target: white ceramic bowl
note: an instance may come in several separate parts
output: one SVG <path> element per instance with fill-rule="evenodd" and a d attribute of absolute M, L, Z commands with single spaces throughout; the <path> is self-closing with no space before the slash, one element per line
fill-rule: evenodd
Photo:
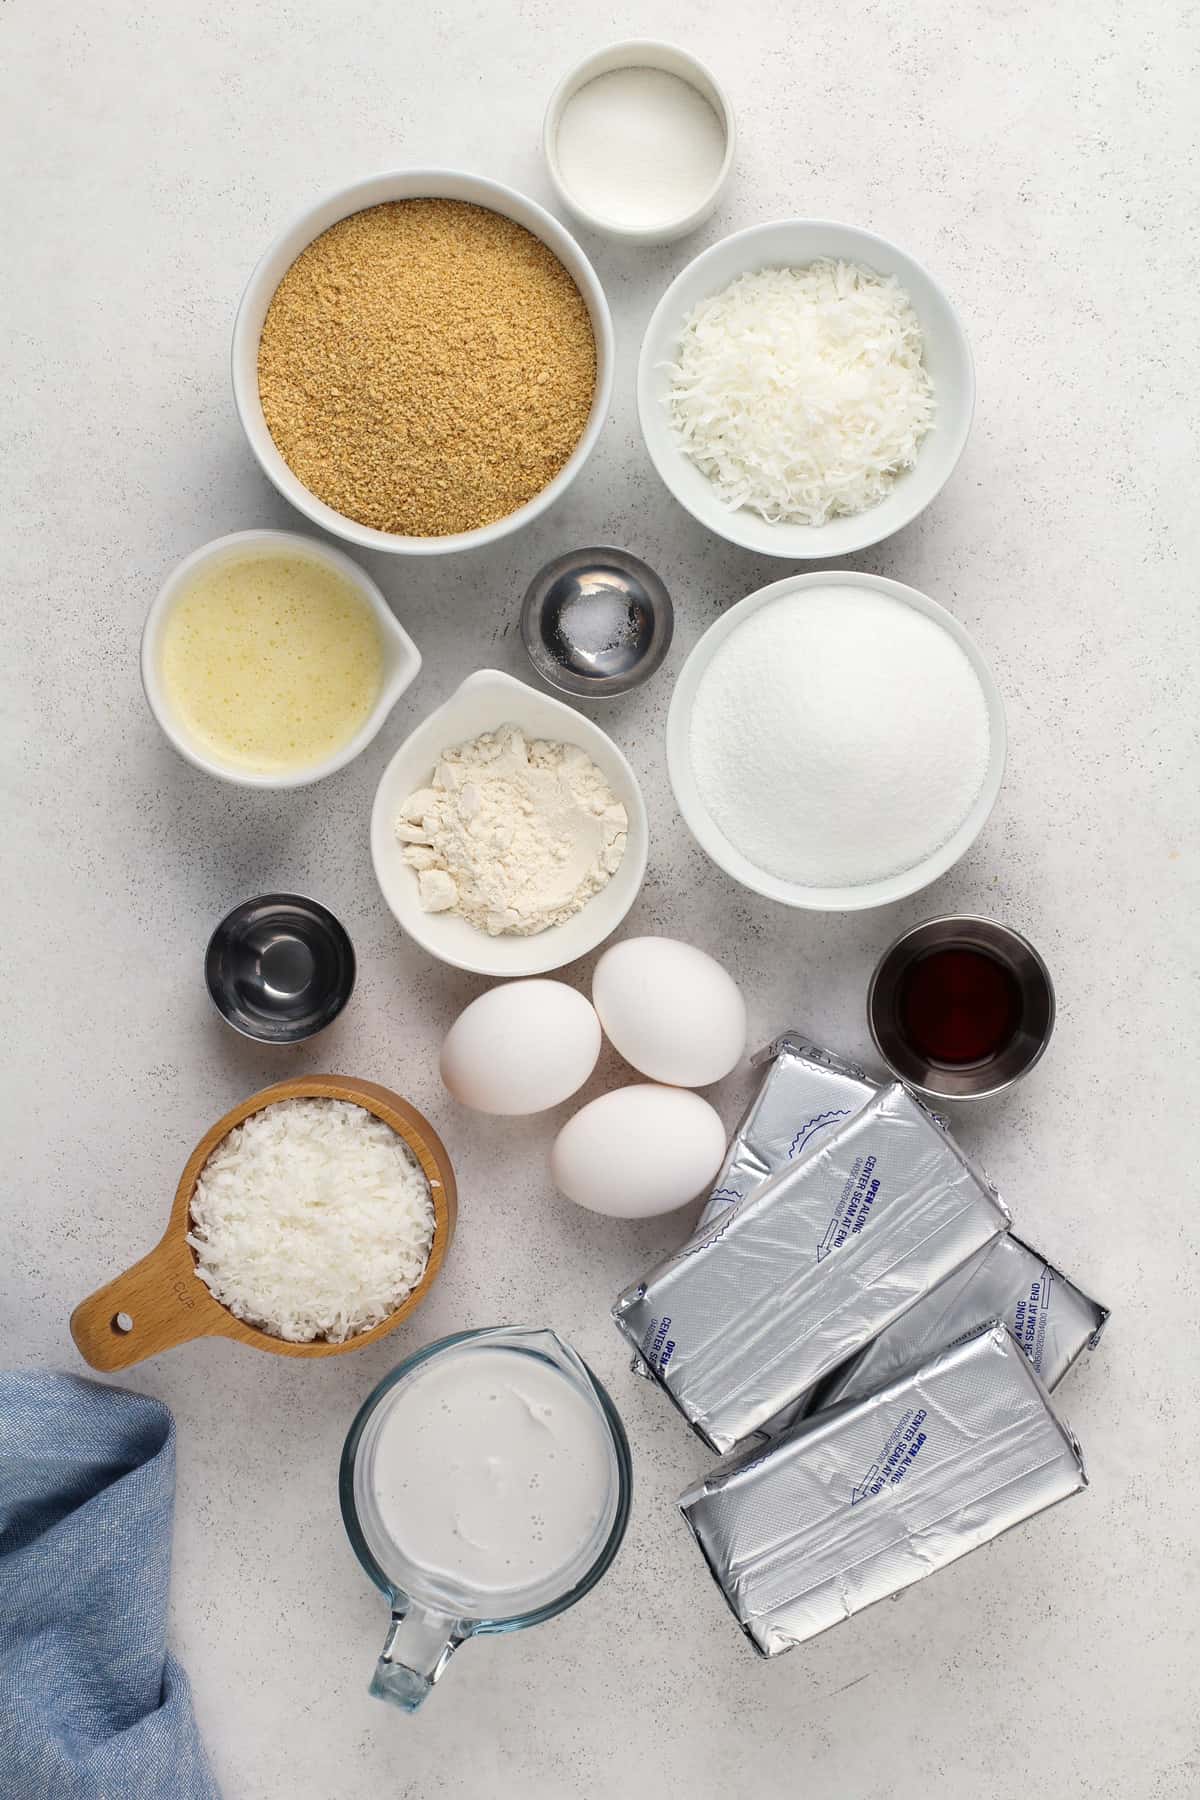
<path fill-rule="evenodd" d="M 588 56 L 562 79 L 549 101 L 543 127 L 543 151 L 551 183 L 561 204 L 586 226 L 624 243 L 645 245 L 672 242 L 699 228 L 713 213 L 727 185 L 732 169 L 736 145 L 736 126 L 732 106 L 712 72 L 695 57 L 673 45 L 653 40 L 626 40 Z M 603 74 L 629 68 L 655 68 L 677 76 L 697 90 L 714 111 L 725 135 L 725 152 L 719 172 L 705 197 L 691 211 L 652 227 L 632 227 L 593 212 L 583 205 L 565 180 L 557 151 L 559 126 L 567 104 L 583 86 Z"/>
<path fill-rule="evenodd" d="M 551 214 L 513 189 L 486 178 L 446 168 L 414 168 L 373 175 L 326 196 L 296 218 L 260 260 L 249 279 L 238 310 L 232 342 L 232 374 L 235 403 L 247 440 L 265 474 L 291 504 L 324 529 L 362 547 L 395 553 L 444 554 L 491 543 L 535 519 L 565 492 L 590 455 L 607 415 L 611 393 L 614 355 L 611 315 L 597 276 L 577 243 Z M 587 305 L 595 338 L 597 362 L 596 388 L 585 430 L 567 462 L 551 482 L 523 506 L 495 523 L 470 531 L 434 538 L 387 533 L 347 518 L 321 501 L 298 479 L 277 449 L 263 415 L 258 386 L 257 359 L 262 326 L 278 284 L 295 259 L 315 238 L 345 216 L 382 203 L 414 198 L 441 198 L 469 202 L 511 218 L 545 243 L 572 276 Z"/>
<path fill-rule="evenodd" d="M 643 340 L 638 369 L 638 410 L 643 437 L 656 470 L 675 498 L 701 523 L 725 539 L 755 552 L 795 560 L 836 558 L 881 541 L 911 522 L 937 495 L 958 462 L 972 424 L 975 390 L 973 360 L 963 329 L 945 294 L 923 267 L 895 245 L 863 229 L 831 222 L 792 220 L 754 226 L 718 242 L 691 262 L 668 288 L 650 320 Z M 816 526 L 771 523 L 747 508 L 731 510 L 720 502 L 710 481 L 672 440 L 665 401 L 670 386 L 665 366 L 674 360 L 684 319 L 698 302 L 724 288 L 740 274 L 774 266 L 801 266 L 825 257 L 850 261 L 897 278 L 911 299 L 924 335 L 925 359 L 937 402 L 934 422 L 920 445 L 916 466 L 899 476 L 885 500 L 864 512 Z"/>
<path fill-rule="evenodd" d="M 882 576 L 850 571 L 823 571 L 790 576 L 761 589 L 731 607 L 699 640 L 679 673 L 668 714 L 667 733 L 668 773 L 678 806 L 692 834 L 710 859 L 741 885 L 788 906 L 814 911 L 852 912 L 896 902 L 929 886 L 958 862 L 979 835 L 994 806 L 1002 782 L 1007 748 L 1003 702 L 991 671 L 971 637 L 953 615 L 921 592 Z M 925 859 L 906 870 L 874 882 L 838 887 L 815 887 L 790 882 L 760 869 L 729 842 L 706 808 L 693 775 L 690 754 L 691 714 L 698 686 L 718 647 L 752 614 L 791 593 L 807 588 L 831 586 L 865 588 L 904 602 L 940 624 L 966 653 L 984 691 L 990 730 L 990 759 L 982 788 L 967 817 L 951 838 Z"/>
<path fill-rule="evenodd" d="M 341 551 L 312 538 L 284 531 L 262 529 L 237 532 L 212 541 L 188 555 L 170 574 L 149 609 L 141 641 L 141 678 L 148 703 L 162 731 L 183 758 L 208 774 L 242 786 L 285 790 L 307 785 L 328 776 L 352 761 L 376 735 L 388 714 L 421 669 L 421 655 L 405 630 L 400 626 L 378 587 L 355 562 Z M 369 605 L 381 629 L 384 660 L 383 682 L 376 704 L 358 732 L 338 751 L 316 763 L 288 773 L 258 773 L 221 760 L 197 742 L 177 714 L 164 687 L 161 670 L 161 649 L 164 629 L 174 603 L 199 570 L 265 551 L 301 556 L 331 568 L 349 582 Z"/>
<path fill-rule="evenodd" d="M 572 708 L 496 669 L 482 669 L 469 676 L 402 744 L 386 768 L 375 797 L 371 821 L 371 852 L 375 873 L 386 902 L 407 935 L 441 961 L 477 974 L 501 977 L 531 976 L 554 970 L 590 952 L 621 924 L 642 886 L 648 854 L 648 825 L 643 797 L 631 766 L 607 733 Z M 628 842 L 623 860 L 608 884 L 571 919 L 534 936 L 488 936 L 460 917 L 425 912 L 419 905 L 417 876 L 404 860 L 394 827 L 404 800 L 428 781 L 443 750 L 509 723 L 519 726 L 531 736 L 580 746 L 600 770 L 628 813 Z"/>

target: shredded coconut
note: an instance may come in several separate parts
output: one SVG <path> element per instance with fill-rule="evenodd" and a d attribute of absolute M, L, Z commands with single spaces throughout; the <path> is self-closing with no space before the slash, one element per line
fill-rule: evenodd
<path fill-rule="evenodd" d="M 818 526 L 835 517 L 860 513 L 884 499 L 900 472 L 913 466 L 934 412 L 933 389 L 923 361 L 922 331 L 908 295 L 895 279 L 849 263 L 824 259 L 802 267 L 777 267 L 746 273 L 693 308 L 684 323 L 667 402 L 675 440 L 711 481 L 721 502 L 731 510 L 746 506 L 772 522 Z"/>
<path fill-rule="evenodd" d="M 718 648 L 697 687 L 689 732 L 692 770 L 706 809 L 729 841 L 760 869 L 788 881 L 817 886 L 858 885 L 909 869 L 944 844 L 964 822 L 983 786 L 990 757 L 990 731 L 984 690 L 965 652 L 940 624 L 900 600 L 866 589 L 832 585 L 793 592 L 751 614 Z"/>
<path fill-rule="evenodd" d="M 421 906 L 428 912 L 453 912 L 489 934 L 533 935 L 576 914 L 605 885 L 620 865 L 627 844 L 627 813 L 594 763 L 575 745 L 527 739 L 517 726 L 507 725 L 444 752 L 429 785 L 407 797 L 395 826 L 407 862 L 417 871 Z"/>
<path fill-rule="evenodd" d="M 191 1229 L 187 1240 L 197 1255 L 196 1273 L 218 1301 L 238 1317 L 275 1336 L 299 1343 L 321 1338 L 338 1343 L 387 1319 L 417 1285 L 427 1265 L 434 1232 L 434 1211 L 428 1183 L 409 1147 L 386 1123 L 356 1104 L 323 1098 L 280 1100 L 252 1115 L 219 1143 L 200 1172 L 191 1202 Z"/>

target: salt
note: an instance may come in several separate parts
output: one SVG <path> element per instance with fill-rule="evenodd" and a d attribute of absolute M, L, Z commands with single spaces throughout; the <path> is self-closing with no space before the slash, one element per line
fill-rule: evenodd
<path fill-rule="evenodd" d="M 654 67 L 630 67 L 611 71 L 587 82 L 567 102 L 558 126 L 556 152 L 562 183 L 582 210 L 598 219 L 625 228 L 648 230 L 677 223 L 701 206 L 715 188 L 724 160 L 726 144 L 724 127 L 704 96 L 683 78 Z"/>
<path fill-rule="evenodd" d="M 731 844 L 761 870 L 786 881 L 815 886 L 858 886 L 910 869 L 948 841 L 963 823 L 982 789 L 991 753 L 987 702 L 978 677 L 963 649 L 938 622 L 897 599 L 871 590 L 833 585 L 794 592 L 757 610 L 720 645 L 697 687 L 690 728 L 691 766 L 704 806 Z"/>

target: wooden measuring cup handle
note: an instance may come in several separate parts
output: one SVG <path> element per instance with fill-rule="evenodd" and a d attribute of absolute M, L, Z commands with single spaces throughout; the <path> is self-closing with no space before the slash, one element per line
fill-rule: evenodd
<path fill-rule="evenodd" d="M 121 1370 L 186 1341 L 221 1330 L 225 1314 L 198 1279 L 185 1242 L 169 1235 L 142 1259 L 80 1303 L 71 1315 L 70 1330 L 78 1350 L 91 1367 L 107 1372 Z"/>

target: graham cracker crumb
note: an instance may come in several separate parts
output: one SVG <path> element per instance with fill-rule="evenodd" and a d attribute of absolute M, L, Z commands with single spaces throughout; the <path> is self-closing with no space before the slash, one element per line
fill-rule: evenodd
<path fill-rule="evenodd" d="M 482 207 L 452 200 L 420 199 L 387 203 L 352 214 L 317 237 L 287 270 L 270 303 L 258 348 L 258 379 L 264 416 L 277 448 L 295 475 L 319 500 L 359 523 L 397 534 L 437 537 L 476 529 L 505 517 L 541 492 L 568 460 L 585 428 L 596 384 L 596 347 L 586 303 L 566 269 L 542 242 L 509 218 Z"/>

